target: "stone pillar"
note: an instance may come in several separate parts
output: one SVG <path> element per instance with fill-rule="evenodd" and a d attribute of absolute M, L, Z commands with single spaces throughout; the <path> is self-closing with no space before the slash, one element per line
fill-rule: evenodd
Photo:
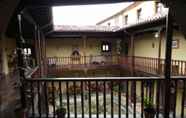
<path fill-rule="evenodd" d="M 8 64 L 7 52 L 6 45 L 6 40 L 4 35 L 2 35 L 0 39 L 1 41 L 1 51 L 2 55 L 1 53 L 2 58 L 1 56 L 2 66 L 2 72 L 5 76 L 8 75 L 9 71 Z"/>
<path fill-rule="evenodd" d="M 14 104 L 16 100 L 15 93 L 15 89 L 13 88 L 11 83 L 9 82 L 12 82 L 8 75 L 9 74 L 8 61 L 7 59 L 6 40 L 5 36 L 0 35 L 0 48 L 1 58 L 0 56 L 2 63 L 0 66 L 1 66 L 3 75 L 5 79 L 0 79 L 0 118 L 14 118 L 15 116 L 14 112 L 15 108 Z"/>

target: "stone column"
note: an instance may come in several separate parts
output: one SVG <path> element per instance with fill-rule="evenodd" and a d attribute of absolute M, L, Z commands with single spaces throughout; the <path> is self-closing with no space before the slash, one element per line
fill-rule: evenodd
<path fill-rule="evenodd" d="M 9 71 L 8 64 L 7 52 L 6 45 L 6 39 L 4 35 L 1 35 L 0 39 L 1 41 L 1 51 L 2 55 L 1 53 L 2 58 L 1 56 L 2 66 L 2 72 L 5 76 L 8 75 Z"/>
<path fill-rule="evenodd" d="M 14 104 L 16 100 L 15 97 L 16 99 L 15 89 L 13 88 L 11 82 L 12 84 L 12 78 L 9 78 L 8 73 L 9 75 L 8 61 L 7 59 L 6 40 L 5 36 L 0 35 L 0 48 L 1 58 L 0 56 L 2 63 L 0 66 L 2 66 L 3 80 L 1 77 L 0 80 L 0 118 L 14 118 L 15 116 L 14 112 L 15 108 Z"/>

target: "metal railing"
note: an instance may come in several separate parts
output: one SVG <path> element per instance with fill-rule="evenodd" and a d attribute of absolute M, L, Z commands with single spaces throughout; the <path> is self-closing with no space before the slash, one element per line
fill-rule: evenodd
<path fill-rule="evenodd" d="M 30 89 L 30 93 L 31 97 L 27 99 L 28 111 L 28 117 L 56 117 L 59 113 L 59 109 L 62 108 L 66 118 L 87 118 L 85 117 L 94 118 L 108 118 L 106 117 L 115 118 L 144 118 L 146 113 L 146 107 L 145 100 L 149 99 L 152 102 L 154 110 L 154 117 L 159 118 L 163 118 L 164 114 L 165 109 L 164 109 L 166 97 L 165 96 L 165 79 L 160 77 L 97 77 L 93 78 L 49 78 L 27 79 L 25 81 Z M 186 117 L 185 112 L 185 108 L 186 82 L 185 78 L 181 77 L 172 77 L 170 84 L 170 104 L 169 102 L 170 107 L 169 114 L 174 118 L 179 117 L 183 118 Z"/>

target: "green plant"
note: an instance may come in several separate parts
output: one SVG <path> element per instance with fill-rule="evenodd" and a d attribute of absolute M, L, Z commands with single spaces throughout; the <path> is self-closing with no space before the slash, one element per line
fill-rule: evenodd
<path fill-rule="evenodd" d="M 150 98 L 144 98 L 144 107 L 147 108 L 153 108 L 154 107 L 153 100 Z"/>
<path fill-rule="evenodd" d="M 145 109 L 144 107 L 145 118 L 154 118 L 156 112 L 154 108 L 153 100 L 150 98 L 145 98 L 144 101 L 144 105 Z"/>

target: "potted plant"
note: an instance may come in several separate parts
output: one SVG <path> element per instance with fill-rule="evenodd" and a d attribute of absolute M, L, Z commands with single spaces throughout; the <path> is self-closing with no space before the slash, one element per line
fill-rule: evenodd
<path fill-rule="evenodd" d="M 65 118 L 66 110 L 65 108 L 61 107 L 59 107 L 56 111 L 57 118 Z"/>
<path fill-rule="evenodd" d="M 145 118 L 154 118 L 155 115 L 155 111 L 152 99 L 148 98 L 145 98 L 144 101 L 144 110 Z"/>

